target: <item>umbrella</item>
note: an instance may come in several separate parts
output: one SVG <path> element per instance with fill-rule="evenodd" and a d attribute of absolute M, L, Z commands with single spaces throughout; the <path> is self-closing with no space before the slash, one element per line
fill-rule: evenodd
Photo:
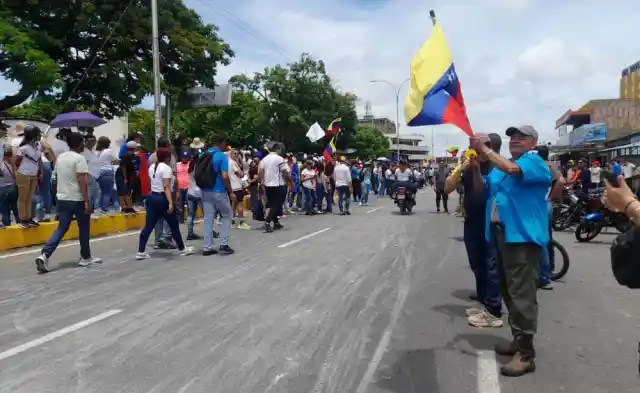
<path fill-rule="evenodd" d="M 377 161 L 381 161 L 385 162 L 389 161 L 389 159 L 385 157 L 380 157 L 375 160 Z"/>
<path fill-rule="evenodd" d="M 50 126 L 52 128 L 75 127 L 89 127 L 93 128 L 107 123 L 107 121 L 89 112 L 70 112 L 66 113 L 63 113 L 57 116 L 51 121 Z"/>

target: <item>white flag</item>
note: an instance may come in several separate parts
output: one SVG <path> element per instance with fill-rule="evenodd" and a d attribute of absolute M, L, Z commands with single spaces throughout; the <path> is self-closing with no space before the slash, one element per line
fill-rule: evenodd
<path fill-rule="evenodd" d="M 316 142 L 317 141 L 325 136 L 325 133 L 321 126 L 316 122 L 309 128 L 309 129 L 306 135 L 312 142 Z"/>

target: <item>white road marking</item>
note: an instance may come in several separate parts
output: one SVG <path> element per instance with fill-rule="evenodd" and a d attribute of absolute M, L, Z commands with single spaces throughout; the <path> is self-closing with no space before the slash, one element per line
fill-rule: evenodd
<path fill-rule="evenodd" d="M 370 210 L 365 213 L 368 214 L 369 214 L 379 210 L 383 209 L 383 207 L 377 207 L 379 208 L 375 208 Z"/>
<path fill-rule="evenodd" d="M 498 374 L 497 363 L 495 351 L 482 350 L 477 353 L 477 393 L 499 393 L 501 392 Z"/>
<path fill-rule="evenodd" d="M 301 237 L 299 238 L 283 244 L 279 245 L 278 248 L 284 248 L 310 238 L 314 236 L 332 229 L 328 227 Z"/>
<path fill-rule="evenodd" d="M 80 329 L 120 313 L 123 311 L 119 309 L 113 309 L 93 317 L 69 326 L 36 339 L 10 349 L 0 353 L 0 361 L 11 357 L 15 355 L 53 340 Z"/>
<path fill-rule="evenodd" d="M 139 230 L 134 230 L 113 235 L 110 235 L 93 239 L 90 240 L 90 243 L 98 242 L 108 240 L 131 236 L 140 234 L 141 229 Z M 40 253 L 42 249 L 42 245 L 38 245 L 22 251 L 0 255 L 0 259 L 12 258 L 12 257 L 31 254 Z M 79 246 L 77 239 L 71 239 L 68 243 L 62 244 L 57 247 L 57 249 L 75 246 Z M 193 222 L 198 224 L 204 220 L 200 219 Z"/>

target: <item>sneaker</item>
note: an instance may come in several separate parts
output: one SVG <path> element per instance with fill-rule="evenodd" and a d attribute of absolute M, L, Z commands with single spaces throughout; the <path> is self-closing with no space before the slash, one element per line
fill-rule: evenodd
<path fill-rule="evenodd" d="M 35 260 L 36 268 L 37 266 L 37 271 L 41 273 L 46 273 L 49 271 L 48 266 L 48 257 L 44 254 L 39 255 Z"/>
<path fill-rule="evenodd" d="M 50 222 L 51 220 L 51 216 L 48 214 L 46 214 L 40 222 Z"/>
<path fill-rule="evenodd" d="M 347 210 L 346 212 L 345 210 L 345 214 L 347 215 L 351 215 L 351 212 Z"/>
<path fill-rule="evenodd" d="M 190 240 L 196 240 L 201 239 L 201 236 L 198 235 L 194 233 L 190 233 L 192 234 L 188 234 L 187 238 L 185 239 Z"/>
<path fill-rule="evenodd" d="M 192 246 L 186 246 L 181 252 L 180 250 L 180 255 L 182 256 L 186 256 L 193 255 L 195 252 Z"/>
<path fill-rule="evenodd" d="M 239 224 L 237 228 L 243 230 L 250 230 L 251 228 L 247 223 L 243 222 Z"/>
<path fill-rule="evenodd" d="M 273 229 L 270 224 L 266 223 L 264 223 L 263 228 L 265 232 L 265 233 L 269 233 L 273 232 Z"/>
<path fill-rule="evenodd" d="M 160 241 L 154 245 L 154 249 L 163 249 L 165 250 L 174 249 L 178 248 L 172 242 L 164 241 Z"/>
<path fill-rule="evenodd" d="M 235 250 L 234 250 L 227 245 L 221 245 L 219 248 L 219 254 L 222 255 L 230 255 L 235 253 Z"/>
<path fill-rule="evenodd" d="M 283 225 L 279 223 L 275 223 L 273 226 L 273 229 L 276 230 L 280 230 L 284 228 L 284 226 Z"/>
<path fill-rule="evenodd" d="M 37 226 L 41 225 L 32 218 L 33 219 L 29 220 L 28 224 L 32 227 L 39 227 Z"/>
<path fill-rule="evenodd" d="M 466 315 L 470 317 L 471 316 L 477 315 L 482 313 L 486 310 L 480 308 L 472 307 L 470 308 L 465 310 Z"/>
<path fill-rule="evenodd" d="M 207 256 L 214 255 L 218 253 L 217 250 L 213 249 L 204 249 L 202 253 L 203 256 Z"/>
<path fill-rule="evenodd" d="M 29 228 L 34 227 L 27 222 L 20 222 L 18 225 L 21 227 L 26 229 Z"/>
<path fill-rule="evenodd" d="M 499 328 L 503 326 L 503 322 L 500 318 L 496 317 L 488 312 L 484 311 L 475 315 L 469 316 L 468 321 L 469 325 L 476 327 L 488 327 Z"/>
<path fill-rule="evenodd" d="M 85 259 L 81 258 L 78 263 L 80 267 L 81 266 L 87 266 L 91 264 L 101 264 L 103 260 L 101 258 L 91 257 L 92 258 Z"/>
<path fill-rule="evenodd" d="M 550 282 L 546 284 L 540 286 L 540 289 L 547 290 L 553 290 L 554 288 L 553 284 Z"/>
<path fill-rule="evenodd" d="M 151 257 L 148 253 L 142 252 L 138 252 L 136 255 L 136 260 L 141 260 L 150 259 Z"/>

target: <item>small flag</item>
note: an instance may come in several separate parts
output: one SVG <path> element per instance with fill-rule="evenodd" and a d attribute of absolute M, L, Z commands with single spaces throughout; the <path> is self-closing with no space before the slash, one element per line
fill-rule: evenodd
<path fill-rule="evenodd" d="M 455 146 L 447 149 L 447 151 L 452 157 L 456 157 L 459 151 L 459 147 Z"/>
<path fill-rule="evenodd" d="M 324 156 L 325 160 L 330 161 L 333 157 L 336 151 L 335 141 L 335 137 L 331 139 L 331 140 L 325 149 L 323 153 L 323 158 Z"/>
<path fill-rule="evenodd" d="M 341 131 L 342 129 L 342 119 L 341 117 L 332 121 L 327 128 L 326 133 L 327 136 L 331 136 L 335 135 Z"/>
<path fill-rule="evenodd" d="M 311 142 L 315 142 L 317 141 L 325 136 L 325 133 L 321 126 L 316 122 L 309 128 L 309 129 L 307 133 L 306 132 L 306 136 Z"/>
<path fill-rule="evenodd" d="M 466 113 L 466 109 L 459 80 L 453 63 L 452 56 L 442 29 L 436 21 L 432 34 L 415 56 L 411 63 L 411 84 L 404 108 L 405 118 L 408 126 L 417 126 L 451 124 L 457 126 L 468 135 L 472 136 L 473 132 Z"/>

